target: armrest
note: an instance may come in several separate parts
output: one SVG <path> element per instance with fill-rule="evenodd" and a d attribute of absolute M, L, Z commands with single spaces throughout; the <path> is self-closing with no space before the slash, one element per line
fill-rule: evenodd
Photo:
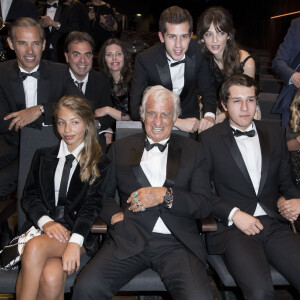
<path fill-rule="evenodd" d="M 215 219 L 213 215 L 211 213 L 209 216 L 204 219 L 200 220 L 198 220 L 198 225 L 201 232 L 212 232 L 217 231 L 217 224 Z"/>
<path fill-rule="evenodd" d="M 91 229 L 92 234 L 93 233 L 100 234 L 106 234 L 107 232 L 107 226 L 105 222 L 99 217 L 97 217 Z"/>
<path fill-rule="evenodd" d="M 0 201 L 0 224 L 7 220 L 7 219 L 17 211 L 17 196 L 15 191 L 14 193 L 10 195 L 7 199 L 3 200 Z"/>

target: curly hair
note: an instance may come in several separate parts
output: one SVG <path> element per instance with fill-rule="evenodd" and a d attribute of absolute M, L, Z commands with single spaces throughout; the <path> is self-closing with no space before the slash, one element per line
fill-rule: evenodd
<path fill-rule="evenodd" d="M 99 68 L 110 80 L 112 85 L 113 83 L 113 78 L 111 73 L 107 65 L 105 60 L 106 50 L 107 46 L 113 45 L 114 44 L 120 46 L 121 49 L 124 57 L 124 64 L 121 70 L 120 78 L 120 82 L 119 83 L 123 86 L 128 86 L 130 83 L 132 79 L 132 74 L 131 57 L 130 53 L 126 50 L 126 48 L 124 44 L 120 39 L 115 38 L 111 38 L 104 42 L 99 52 L 98 59 Z"/>
<path fill-rule="evenodd" d="M 225 8 L 221 7 L 210 7 L 202 13 L 197 22 L 197 35 L 198 41 L 202 50 L 203 55 L 208 58 L 212 57 L 214 55 L 206 48 L 203 38 L 204 34 L 208 31 L 212 23 L 217 33 L 218 32 L 224 32 L 228 34 L 227 42 L 223 54 L 223 62 L 225 79 L 231 75 L 238 73 L 240 65 L 240 58 L 239 47 L 235 40 L 235 30 L 233 24 L 232 18 L 229 12 Z"/>
<path fill-rule="evenodd" d="M 58 113 L 61 108 L 67 108 L 82 119 L 86 126 L 86 129 L 83 149 L 80 152 L 80 177 L 82 182 L 88 182 L 92 184 L 96 178 L 100 176 L 98 165 L 99 160 L 102 153 L 101 147 L 97 140 L 95 127 L 94 122 L 94 115 L 92 111 L 91 107 L 89 103 L 85 98 L 78 96 L 63 96 L 55 105 L 53 114 L 55 122 L 57 125 Z"/>
<path fill-rule="evenodd" d="M 290 124 L 292 131 L 292 132 L 296 132 L 300 131 L 300 120 L 299 113 L 297 113 L 297 111 L 300 112 L 300 89 L 298 89 L 295 95 L 292 103 L 290 107 L 291 113 L 291 117 Z"/>

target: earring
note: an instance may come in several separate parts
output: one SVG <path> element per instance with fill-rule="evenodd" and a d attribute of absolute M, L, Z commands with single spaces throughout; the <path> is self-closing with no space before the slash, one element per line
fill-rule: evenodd
<path fill-rule="evenodd" d="M 201 42 L 204 43 L 204 39 L 201 39 Z"/>
<path fill-rule="evenodd" d="M 230 36 L 228 36 L 227 39 L 228 41 L 230 38 Z"/>

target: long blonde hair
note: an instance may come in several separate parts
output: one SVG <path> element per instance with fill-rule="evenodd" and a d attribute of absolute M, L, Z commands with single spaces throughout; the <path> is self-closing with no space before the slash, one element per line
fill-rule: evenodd
<path fill-rule="evenodd" d="M 292 103 L 290 107 L 291 112 L 292 114 L 290 122 L 290 127 L 291 125 L 292 132 L 296 132 L 300 131 L 300 118 L 297 112 L 297 109 L 300 113 L 300 89 L 298 89 L 295 95 Z"/>
<path fill-rule="evenodd" d="M 102 153 L 101 147 L 98 142 L 96 136 L 96 132 L 94 122 L 94 115 L 92 111 L 91 107 L 89 103 L 85 98 L 78 96 L 64 96 L 56 103 L 53 114 L 54 116 L 55 124 L 57 124 L 58 112 L 61 108 L 66 108 L 70 110 L 82 119 L 86 126 L 86 129 L 83 149 L 80 152 L 80 177 L 82 182 L 87 182 L 88 180 L 91 185 L 97 177 L 100 177 L 99 169 L 97 165 L 99 161 L 100 157 Z"/>

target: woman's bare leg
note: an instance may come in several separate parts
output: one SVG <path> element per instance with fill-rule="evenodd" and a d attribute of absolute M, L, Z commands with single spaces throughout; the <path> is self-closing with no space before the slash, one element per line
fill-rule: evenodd
<path fill-rule="evenodd" d="M 46 265 L 47 261 L 52 258 L 61 258 L 68 243 L 62 243 L 58 242 L 55 238 L 51 239 L 43 233 L 42 235 L 34 238 L 29 241 L 26 245 L 23 253 L 21 257 L 22 266 L 17 280 L 16 292 L 16 296 L 18 300 L 32 300 L 37 298 L 38 294 L 41 277 L 43 270 Z"/>
<path fill-rule="evenodd" d="M 42 300 L 64 300 L 64 293 L 65 281 L 67 273 L 63 271 L 61 258 L 51 258 L 48 259 L 44 268 L 40 279 L 39 290 L 37 299 Z"/>

